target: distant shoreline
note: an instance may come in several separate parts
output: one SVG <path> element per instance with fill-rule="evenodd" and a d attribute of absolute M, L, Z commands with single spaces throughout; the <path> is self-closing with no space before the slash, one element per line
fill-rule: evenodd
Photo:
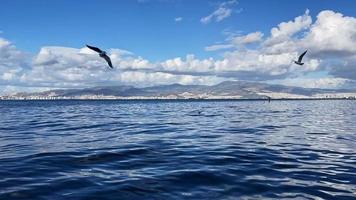
<path fill-rule="evenodd" d="M 149 87 L 138 87 L 122 85 L 114 86 L 106 86 L 72 89 L 58 89 L 32 93 L 22 92 L 13 94 L 1 95 L 0 100 L 217 100 L 250 101 L 287 100 L 323 100 L 356 99 L 356 90 L 336 89 L 338 90 L 311 88 L 303 88 L 279 85 L 265 84 L 257 82 L 239 81 L 227 81 L 211 86 L 203 85 L 183 85 L 179 84 L 161 85 Z"/>
<path fill-rule="evenodd" d="M 0 101 L 269 101 L 268 99 L 251 99 L 225 98 L 209 99 L 189 98 L 183 99 L 185 98 L 170 99 L 156 98 L 158 99 L 153 98 L 137 99 L 131 98 L 109 99 L 111 98 L 105 99 L 83 99 L 75 98 L 71 99 L 67 98 L 62 98 L 64 99 L 0 99 Z M 275 99 L 270 99 L 270 101 L 317 101 L 334 100 L 356 100 L 356 98 L 273 98 Z"/>

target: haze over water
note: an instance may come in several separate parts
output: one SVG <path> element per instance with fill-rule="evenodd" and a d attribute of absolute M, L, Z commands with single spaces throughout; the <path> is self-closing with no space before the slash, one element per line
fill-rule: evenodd
<path fill-rule="evenodd" d="M 0 199 L 246 199 L 353 199 L 356 194 L 356 101 L 341 101 L 237 101 L 0 101 Z"/>

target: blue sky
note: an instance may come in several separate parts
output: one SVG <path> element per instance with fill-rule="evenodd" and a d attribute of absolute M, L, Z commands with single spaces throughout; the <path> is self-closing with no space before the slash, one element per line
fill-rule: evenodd
<path fill-rule="evenodd" d="M 225 30 L 246 33 L 257 31 L 268 33 L 270 28 L 283 21 L 287 21 L 309 9 L 312 16 L 316 16 L 320 11 L 330 9 L 341 12 L 345 15 L 354 15 L 356 11 L 356 4 L 346 0 L 301 0 L 297 1 L 265 0 L 240 0 L 235 7 L 235 12 L 228 18 L 219 23 L 201 24 L 200 18 L 212 12 L 221 1 L 197 0 L 193 1 L 181 0 L 145 0 L 140 1 L 130 0 L 106 0 L 102 1 L 66 0 L 36 0 L 32 1 L 20 0 L 1 0 L 0 25 L 4 37 L 15 43 L 18 48 L 35 53 L 43 46 L 66 46 L 79 48 L 88 43 L 96 44 L 105 48 L 119 48 L 126 49 L 153 61 L 163 60 L 192 53 L 200 57 L 215 56 L 215 54 L 204 51 L 204 47 L 219 41 L 223 41 L 226 37 L 221 33 Z M 177 17 L 183 17 L 182 21 L 178 23 L 173 20 Z"/>
<path fill-rule="evenodd" d="M 165 73 L 163 78 L 182 83 L 191 83 L 181 80 L 201 80 L 192 83 L 210 84 L 225 80 L 235 80 L 246 79 L 289 84 L 299 86 L 303 79 L 332 78 L 342 83 L 353 83 L 356 78 L 354 51 L 349 45 L 355 43 L 355 22 L 356 4 L 348 0 L 301 0 L 297 1 L 275 0 L 224 0 L 220 1 L 196 0 L 94 0 L 90 1 L 78 0 L 36 0 L 32 1 L 20 0 L 2 0 L 0 8 L 0 38 L 11 45 L 3 45 L 3 51 L 12 52 L 17 61 L 3 58 L 1 73 L 5 77 L 0 83 L 4 87 L 65 87 L 56 82 L 67 81 L 66 86 L 75 87 L 71 82 L 82 82 L 84 86 L 92 86 L 96 83 L 82 77 L 75 81 L 76 74 L 70 77 L 56 77 L 50 80 L 32 81 L 44 79 L 32 76 L 47 76 L 43 73 L 74 73 L 71 65 L 85 66 L 89 74 L 95 73 L 88 63 L 78 62 L 83 60 L 81 53 L 89 53 L 82 49 L 87 42 L 105 49 L 112 49 L 117 70 L 114 78 L 105 84 L 161 84 L 150 78 L 155 73 Z M 312 49 L 306 65 L 299 71 L 288 62 L 306 48 Z M 54 68 L 63 69 L 55 72 L 38 72 L 39 66 L 46 65 L 42 61 L 50 58 L 56 59 Z M 330 24 L 335 26 L 326 35 L 322 43 L 315 37 Z M 130 72 L 136 73 L 135 78 L 144 82 L 125 82 L 123 76 Z M 127 50 L 133 54 L 124 56 L 120 54 L 114 55 L 116 50 Z M 74 52 L 73 48 L 78 50 L 80 56 L 70 57 L 69 52 Z M 343 35 L 339 36 L 334 33 L 339 26 Z M 27 84 L 24 77 L 28 77 L 32 75 L 31 84 Z M 278 33 L 272 34 L 273 27 L 279 29 Z M 286 27 L 278 26 L 284 23 L 290 23 Z M 334 44 L 328 44 L 330 40 L 335 40 Z M 289 52 L 288 56 L 283 54 L 283 51 Z M 326 57 L 330 53 L 337 56 Z M 298 43 L 299 47 L 290 48 Z M 260 63 L 251 63 L 257 59 Z M 100 60 L 95 60 L 97 65 Z M 65 67 L 70 62 L 71 66 Z M 278 61 L 273 63 L 269 60 Z M 199 69 L 198 64 L 203 66 Z M 266 65 L 268 69 L 262 67 Z"/>

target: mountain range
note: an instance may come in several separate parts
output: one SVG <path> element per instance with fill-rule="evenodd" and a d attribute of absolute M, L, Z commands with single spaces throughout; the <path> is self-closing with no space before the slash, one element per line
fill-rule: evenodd
<path fill-rule="evenodd" d="M 344 89 L 322 89 L 295 87 L 280 85 L 275 85 L 257 82 L 239 81 L 226 81 L 213 86 L 201 85 L 184 85 L 178 84 L 164 85 L 149 87 L 138 87 L 122 85 L 118 86 L 104 86 L 79 89 L 61 89 L 32 93 L 19 93 L 8 96 L 3 96 L 2 99 L 265 99 L 269 98 L 280 99 L 313 98 L 356 98 L 356 90 Z"/>

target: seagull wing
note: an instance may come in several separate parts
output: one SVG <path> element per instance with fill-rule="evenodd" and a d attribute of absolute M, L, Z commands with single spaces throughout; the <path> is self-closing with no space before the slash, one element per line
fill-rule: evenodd
<path fill-rule="evenodd" d="M 113 67 L 110 57 L 106 55 L 103 56 L 103 57 L 107 62 L 109 66 L 109 67 L 113 69 Z"/>
<path fill-rule="evenodd" d="M 98 53 L 102 53 L 102 50 L 96 47 L 88 45 L 86 45 L 88 48 L 92 50 L 97 52 Z"/>
<path fill-rule="evenodd" d="M 301 63 L 303 58 L 307 52 L 307 50 L 301 54 L 298 59 L 298 63 L 299 61 Z"/>

